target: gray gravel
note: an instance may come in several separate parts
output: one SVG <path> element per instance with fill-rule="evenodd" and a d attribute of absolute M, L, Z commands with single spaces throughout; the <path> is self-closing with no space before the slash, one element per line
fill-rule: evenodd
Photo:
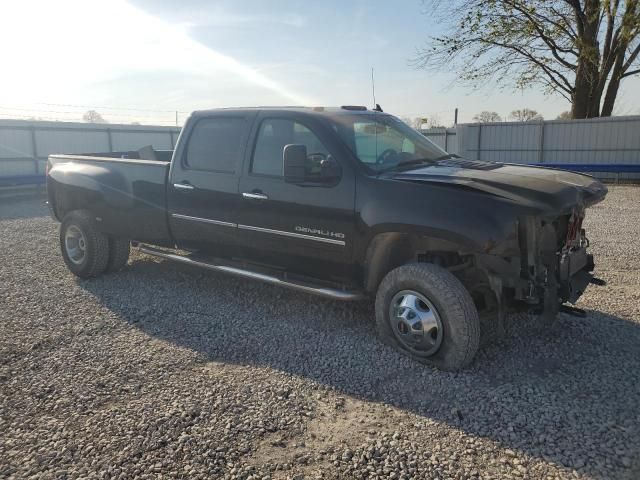
<path fill-rule="evenodd" d="M 375 337 L 372 308 L 366 304 L 344 304 L 175 265 L 136 253 L 124 271 L 85 282 L 74 278 L 64 267 L 57 245 L 57 225 L 48 217 L 41 198 L 0 198 L 0 477 L 5 478 L 367 478 L 595 478 L 640 479 L 640 187 L 612 187 L 606 202 L 590 210 L 586 224 L 601 275 L 610 285 L 590 288 L 578 305 L 590 312 L 586 320 L 562 315 L 556 328 L 544 331 L 529 317 L 514 317 L 509 338 L 483 349 L 470 370 L 457 374 L 438 372 L 412 362 L 381 344 Z"/>

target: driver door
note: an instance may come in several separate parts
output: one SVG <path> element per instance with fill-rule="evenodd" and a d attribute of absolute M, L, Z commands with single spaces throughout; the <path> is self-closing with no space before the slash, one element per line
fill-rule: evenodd
<path fill-rule="evenodd" d="M 305 144 L 310 159 L 325 158 L 332 154 L 322 136 L 313 126 L 305 123 L 305 119 L 290 115 L 276 116 L 265 112 L 259 116 L 254 133 L 250 157 L 247 161 L 240 182 L 241 201 L 238 230 L 247 257 L 257 262 L 268 264 L 294 272 L 315 277 L 332 277 L 341 278 L 349 275 L 345 266 L 350 263 L 355 226 L 355 177 L 351 169 L 342 162 L 342 177 L 333 185 L 298 185 L 285 182 L 283 176 L 283 151 L 285 144 Z"/>

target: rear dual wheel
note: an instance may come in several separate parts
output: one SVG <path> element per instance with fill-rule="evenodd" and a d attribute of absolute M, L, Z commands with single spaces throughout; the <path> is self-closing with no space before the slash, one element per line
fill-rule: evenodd
<path fill-rule="evenodd" d="M 469 293 L 459 280 L 447 270 L 434 264 L 417 263 L 401 266 L 389 272 L 380 285 L 376 298 L 376 320 L 378 332 L 383 341 L 418 361 L 445 370 L 458 370 L 469 365 L 477 352 L 480 340 L 480 324 L 477 310 Z"/>
<path fill-rule="evenodd" d="M 64 218 L 60 227 L 60 245 L 63 258 L 69 270 L 80 278 L 88 278 L 97 276 L 104 272 L 111 272 L 119 270 L 126 264 L 129 256 L 130 241 L 108 236 L 100 231 L 97 227 L 95 217 L 90 212 L 80 210 L 68 213 Z"/>

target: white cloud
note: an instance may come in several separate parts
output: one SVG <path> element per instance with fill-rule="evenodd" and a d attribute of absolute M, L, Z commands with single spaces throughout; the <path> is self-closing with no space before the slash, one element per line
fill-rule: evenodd
<path fill-rule="evenodd" d="M 314 104 L 313 100 L 299 94 L 255 69 L 193 40 L 184 26 L 173 26 L 121 0 L 102 2 L 95 0 L 23 0 L 6 4 L 0 11 L 0 43 L 3 47 L 2 62 L 3 74 L 0 78 L 0 100 L 5 103 L 72 102 L 89 97 L 97 100 L 92 88 L 97 84 L 104 86 L 111 82 L 113 91 L 118 90 L 118 80 L 131 75 L 149 74 L 149 88 L 153 89 L 154 75 L 180 75 L 201 77 L 220 98 L 227 93 L 237 96 L 239 89 L 250 88 L 260 90 L 267 100 L 276 103 Z M 111 92 L 103 91 L 101 97 L 111 96 Z"/>

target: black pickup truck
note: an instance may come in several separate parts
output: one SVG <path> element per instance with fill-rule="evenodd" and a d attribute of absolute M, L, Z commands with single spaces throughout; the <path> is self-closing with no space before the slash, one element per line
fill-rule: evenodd
<path fill-rule="evenodd" d="M 543 321 L 552 322 L 560 310 L 578 314 L 582 311 L 572 306 L 589 284 L 601 282 L 592 275 L 594 264 L 582 224 L 586 208 L 604 199 L 608 189 L 592 177 L 559 170 L 471 160 L 449 154 L 392 115 L 362 107 L 348 106 L 337 108 L 255 108 L 197 111 L 188 118 L 174 152 L 144 148 L 137 152 L 49 156 L 47 168 L 48 200 L 53 216 L 61 222 L 60 239 L 61 253 L 70 271 L 83 278 L 121 269 L 127 262 L 131 245 L 147 254 L 341 300 L 375 299 L 377 329 L 383 340 L 419 361 L 448 370 L 460 369 L 471 362 L 479 346 L 481 330 L 500 331 L 506 314 L 517 309 L 538 313 Z"/>

